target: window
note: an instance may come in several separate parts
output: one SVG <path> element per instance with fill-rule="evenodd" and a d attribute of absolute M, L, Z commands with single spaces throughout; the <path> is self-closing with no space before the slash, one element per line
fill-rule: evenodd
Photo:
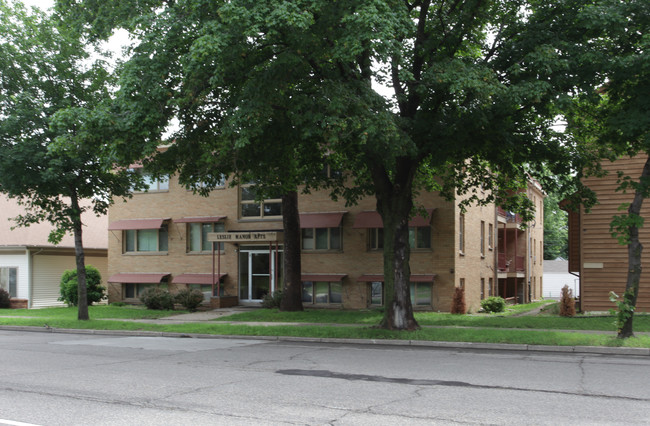
<path fill-rule="evenodd" d="M 158 229 L 130 230 L 124 230 L 124 252 L 166 252 L 168 249 L 168 229 L 166 223 Z"/>
<path fill-rule="evenodd" d="M 493 278 L 489 278 L 488 281 L 488 285 L 489 287 L 488 292 L 488 296 L 493 296 L 494 292 L 493 287 Z"/>
<path fill-rule="evenodd" d="M 200 290 L 204 295 L 204 302 L 209 301 L 211 297 L 216 296 L 217 290 L 217 285 L 214 286 L 214 295 L 212 292 L 212 284 L 187 284 L 187 288 L 191 290 L 196 289 Z M 225 296 L 225 291 L 224 286 L 222 283 L 219 287 L 219 291 L 221 296 Z"/>
<path fill-rule="evenodd" d="M 329 164 L 325 164 L 321 170 L 320 173 L 320 177 L 325 178 L 338 179 L 342 177 L 342 172 L 339 170 L 334 168 L 330 165 Z"/>
<path fill-rule="evenodd" d="M 169 191 L 169 176 L 164 176 L 157 178 L 152 177 L 151 174 L 145 172 L 141 169 L 136 169 L 135 172 L 139 174 L 143 177 L 144 181 L 145 188 L 141 191 L 133 191 L 137 193 L 148 192 L 154 192 Z"/>
<path fill-rule="evenodd" d="M 383 249 L 383 228 L 369 228 L 369 248 L 372 250 L 378 250 Z"/>
<path fill-rule="evenodd" d="M 384 302 L 383 287 L 383 282 L 378 281 L 376 282 L 371 282 L 369 285 L 370 297 L 370 301 L 371 305 L 383 306 Z"/>
<path fill-rule="evenodd" d="M 494 233 L 493 224 L 489 223 L 491 224 L 488 224 L 488 249 L 491 250 L 493 249 Z"/>
<path fill-rule="evenodd" d="M 9 294 L 13 298 L 17 297 L 17 267 L 0 267 L 0 287 L 6 290 Z"/>
<path fill-rule="evenodd" d="M 341 233 L 341 227 L 337 227 L 333 228 L 302 228 L 302 250 L 339 250 L 342 248 Z"/>
<path fill-rule="evenodd" d="M 432 283 L 428 282 L 410 282 L 410 295 L 412 304 L 416 306 L 431 306 L 432 302 Z"/>
<path fill-rule="evenodd" d="M 261 201 L 257 201 L 256 192 L 252 184 L 247 184 L 240 187 L 241 195 L 240 201 L 241 209 L 241 217 L 246 218 L 254 218 L 277 217 L 281 216 L 282 212 L 280 195 L 278 194 L 272 197 Z"/>
<path fill-rule="evenodd" d="M 303 303 L 314 304 L 338 304 L 342 303 L 342 282 L 320 282 L 304 281 L 302 284 L 302 299 Z"/>
<path fill-rule="evenodd" d="M 215 182 L 213 182 L 214 186 L 214 189 L 221 189 L 225 188 L 226 182 L 227 179 L 225 175 L 221 175 L 215 178 Z M 200 189 L 208 187 L 209 185 L 206 181 L 201 181 L 190 185 L 187 188 L 188 191 L 200 190 Z"/>
<path fill-rule="evenodd" d="M 431 227 L 409 227 L 409 244 L 412 249 L 431 249 Z"/>
<path fill-rule="evenodd" d="M 485 255 L 485 222 L 481 220 L 480 227 L 480 253 L 483 258 Z"/>
<path fill-rule="evenodd" d="M 460 278 L 459 282 L 459 286 L 460 288 L 464 288 L 465 286 L 465 280 L 464 278 Z"/>
<path fill-rule="evenodd" d="M 465 242 L 464 238 L 464 234 L 465 218 L 463 213 L 459 217 L 459 250 L 462 254 L 463 253 L 465 249 L 464 242 Z"/>
<path fill-rule="evenodd" d="M 409 227 L 409 244 L 412 249 L 431 249 L 431 228 L 427 226 L 428 227 Z M 383 249 L 383 228 L 369 228 L 369 248 L 372 250 L 376 250 Z"/>
<path fill-rule="evenodd" d="M 542 264 L 544 251 L 543 250 L 543 241 L 540 241 L 539 244 L 539 250 L 540 264 Z"/>
<path fill-rule="evenodd" d="M 481 287 L 481 299 L 482 301 L 485 297 L 485 279 L 483 278 L 480 279 Z"/>
<path fill-rule="evenodd" d="M 192 253 L 211 252 L 213 243 L 207 240 L 207 234 L 214 232 L 224 232 L 225 230 L 224 223 L 220 222 L 216 222 L 214 223 L 188 223 L 187 231 L 188 235 L 187 239 L 188 243 L 188 251 Z M 222 242 L 214 247 L 222 252 L 224 249 L 224 243 Z"/>
<path fill-rule="evenodd" d="M 147 288 L 151 287 L 156 286 L 156 284 L 146 283 L 125 283 L 124 286 L 124 290 L 123 294 L 125 299 L 131 299 L 138 298 Z"/>

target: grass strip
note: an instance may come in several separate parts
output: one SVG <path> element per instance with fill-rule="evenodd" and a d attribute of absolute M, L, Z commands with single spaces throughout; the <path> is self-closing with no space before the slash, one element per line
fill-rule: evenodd
<path fill-rule="evenodd" d="M 235 324 L 203 323 L 169 324 L 165 325 L 121 321 L 99 320 L 82 321 L 61 319 L 50 319 L 46 325 L 55 328 L 113 330 L 153 331 L 193 334 L 256 336 L 278 336 L 323 338 L 416 340 L 431 341 L 526 344 L 535 345 L 633 347 L 650 348 L 650 337 L 644 336 L 623 340 L 617 339 L 612 335 L 569 333 L 557 331 L 480 329 L 440 328 L 425 328 L 412 332 L 397 332 L 364 326 L 355 327 L 321 326 L 256 326 Z M 16 325 L 44 327 L 43 318 L 0 318 L 0 325 Z"/>
<path fill-rule="evenodd" d="M 188 312 L 183 310 L 173 311 L 150 310 L 142 306 L 120 306 L 98 305 L 96 306 L 89 306 L 89 316 L 94 319 L 107 319 L 111 318 L 118 319 L 155 319 L 167 317 L 173 315 L 183 314 Z M 78 307 L 55 307 L 53 308 L 31 309 L 12 309 L 0 310 L 0 316 L 32 317 L 54 319 L 77 319 Z"/>

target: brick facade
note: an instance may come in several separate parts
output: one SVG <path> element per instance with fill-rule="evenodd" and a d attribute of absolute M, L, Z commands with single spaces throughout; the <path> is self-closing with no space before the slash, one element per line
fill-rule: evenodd
<path fill-rule="evenodd" d="M 124 252 L 124 230 L 109 230 L 109 276 L 128 273 L 170 274 L 166 278 L 171 292 L 187 285 L 173 283 L 175 276 L 191 273 L 211 274 L 212 270 L 212 256 L 210 252 L 188 253 L 189 224 L 181 221 L 190 217 L 221 217 L 226 232 L 241 231 L 282 231 L 281 218 L 259 219 L 242 218 L 240 214 L 240 189 L 228 187 L 212 191 L 209 197 L 198 196 L 184 188 L 172 176 L 168 190 L 136 194 L 126 202 L 116 202 L 109 211 L 109 224 L 122 220 L 164 218 L 168 227 L 168 249 L 164 252 Z M 480 308 L 482 277 L 486 288 L 491 280 L 496 285 L 496 242 L 497 214 L 494 206 L 473 207 L 465 213 L 465 250 L 459 250 L 459 208 L 453 203 L 445 201 L 434 193 L 422 193 L 417 200 L 417 205 L 433 210 L 430 220 L 431 248 L 411 249 L 411 271 L 415 276 L 435 275 L 433 283 L 416 284 L 422 289 L 431 288 L 430 303 L 414 308 L 446 312 L 450 310 L 453 292 L 463 279 L 465 283 L 467 307 L 474 312 Z M 316 191 L 299 197 L 300 213 L 345 212 L 341 219 L 342 250 L 304 250 L 302 254 L 302 274 L 345 274 L 341 281 L 341 302 L 317 306 L 350 309 L 362 309 L 370 306 L 370 283 L 358 279 L 367 274 L 383 274 L 383 259 L 381 250 L 369 250 L 369 229 L 353 226 L 359 213 L 375 210 L 375 198 L 365 198 L 357 206 L 346 207 L 344 203 L 331 201 L 327 192 Z M 233 244 L 227 243 L 220 256 L 220 272 L 225 274 L 222 295 L 240 299 L 240 271 L 245 269 L 243 253 L 252 243 Z M 125 300 L 124 282 L 109 282 L 109 301 Z M 488 225 L 492 225 L 495 240 L 491 245 L 486 242 L 483 256 L 480 251 L 480 230 L 482 221 L 485 228 L 484 240 L 488 238 Z M 259 245 L 260 250 L 268 251 L 269 243 Z M 488 290 L 484 288 L 483 297 L 488 297 Z"/>

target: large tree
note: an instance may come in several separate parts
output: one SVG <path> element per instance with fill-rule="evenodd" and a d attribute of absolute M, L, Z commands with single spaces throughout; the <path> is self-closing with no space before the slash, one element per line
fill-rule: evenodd
<path fill-rule="evenodd" d="M 186 139 L 203 156 L 215 155 L 226 144 L 273 150 L 272 142 L 259 137 L 268 126 L 269 111 L 281 111 L 302 142 L 311 140 L 335 162 L 352 171 L 347 186 L 335 186 L 333 194 L 354 202 L 358 197 L 373 194 L 384 225 L 384 276 L 386 308 L 382 325 L 388 329 L 417 329 L 409 294 L 410 269 L 409 265 L 408 220 L 415 210 L 414 199 L 419 190 L 437 190 L 449 200 L 463 199 L 463 208 L 473 202 L 500 202 L 529 216 L 531 205 L 520 190 L 547 164 L 554 173 L 568 175 L 579 155 L 551 129 L 560 108 L 574 92 L 587 88 L 593 70 L 590 62 L 581 60 L 589 37 L 581 16 L 587 0 L 546 1 L 316 0 L 146 1 L 124 0 L 102 3 L 86 0 L 57 0 L 58 7 L 74 25 L 102 38 L 118 25 L 127 28 L 141 40 L 127 69 L 133 70 L 134 85 L 123 80 L 122 106 L 138 114 L 134 124 L 139 138 L 116 146 L 139 153 L 154 151 L 161 130 L 174 115 L 201 137 Z"/>
<path fill-rule="evenodd" d="M 128 195 L 131 187 L 130 174 L 125 170 L 113 170 L 113 165 L 97 155 L 103 150 L 103 133 L 111 117 L 102 105 L 110 96 L 110 78 L 102 63 L 89 61 L 89 56 L 80 40 L 70 35 L 56 19 L 36 9 L 28 12 L 20 2 L 10 5 L 0 0 L 0 191 L 18 200 L 25 208 L 25 213 L 16 219 L 18 224 L 23 226 L 47 220 L 56 227 L 49 239 L 57 244 L 65 233 L 70 232 L 74 235 L 75 253 L 78 276 L 78 319 L 89 320 L 86 293 L 86 274 L 82 236 L 83 228 L 82 213 L 88 210 L 98 214 L 105 214 L 114 195 Z"/>
<path fill-rule="evenodd" d="M 589 10 L 591 17 L 589 21 L 593 29 L 602 32 L 602 36 L 592 43 L 599 52 L 593 59 L 598 65 L 603 76 L 603 84 L 598 91 L 577 103 L 573 114 L 570 128 L 575 137 L 583 143 L 595 146 L 601 157 L 613 160 L 622 155 L 641 155 L 647 159 L 641 173 L 631 175 L 629 170 L 621 170 L 618 177 L 619 191 L 629 191 L 634 193 L 632 201 L 621 206 L 625 213 L 615 216 L 611 224 L 612 233 L 628 250 L 628 270 L 624 294 L 619 302 L 618 338 L 633 337 L 633 316 L 637 301 L 642 270 L 641 261 L 643 246 L 639 238 L 639 230 L 644 224 L 641 209 L 645 199 L 650 196 L 650 96 L 650 15 L 650 3 L 642 0 L 625 1 L 605 0 Z"/>

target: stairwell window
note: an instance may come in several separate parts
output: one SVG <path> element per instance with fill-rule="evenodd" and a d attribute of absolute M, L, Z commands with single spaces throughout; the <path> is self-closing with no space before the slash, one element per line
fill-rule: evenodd
<path fill-rule="evenodd" d="M 464 255 L 465 247 L 465 218 L 464 214 L 460 214 L 459 219 L 459 252 Z"/>

